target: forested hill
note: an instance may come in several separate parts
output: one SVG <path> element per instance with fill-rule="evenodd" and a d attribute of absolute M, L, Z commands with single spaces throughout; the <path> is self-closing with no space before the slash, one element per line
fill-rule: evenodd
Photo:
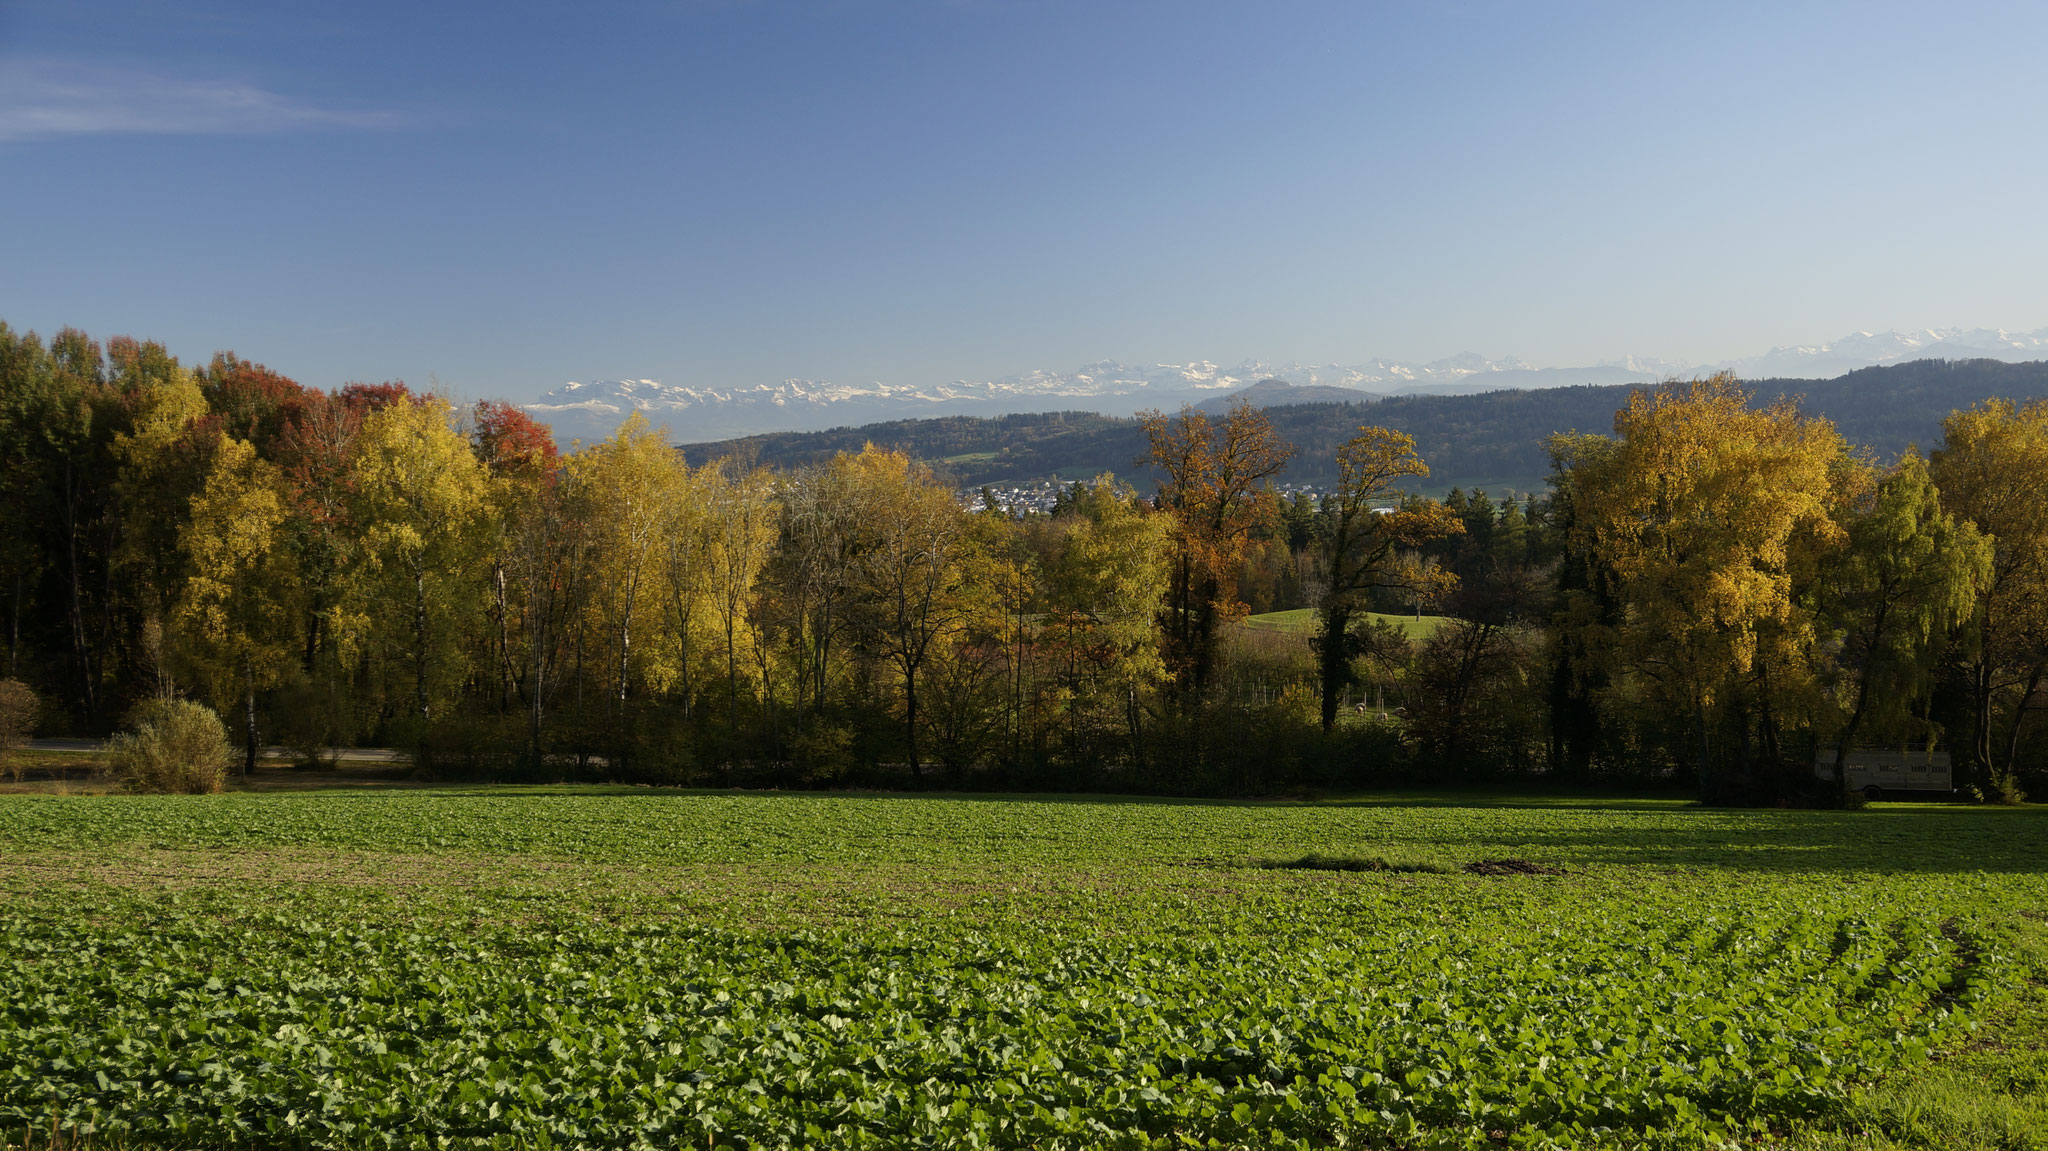
<path fill-rule="evenodd" d="M 1366 422 L 1409 432 L 1432 470 L 1429 488 L 1538 489 L 1548 471 L 1545 442 L 1554 431 L 1610 431 L 1615 410 L 1624 404 L 1632 385 L 1586 386 L 1452 396 L 1403 396 L 1362 403 L 1311 403 L 1267 408 L 1277 431 L 1298 449 L 1290 480 L 1312 483 L 1327 480 L 1336 447 Z M 683 445 L 691 461 L 730 455 L 782 469 L 820 461 L 870 442 L 939 464 L 962 486 L 1045 477 L 1084 478 L 1106 470 L 1135 478 L 1146 443 L 1138 421 L 1078 411 L 993 417 L 951 417 L 898 421 L 818 432 L 773 433 L 736 440 Z M 1911 444 L 1933 445 L 1945 414 L 1995 396 L 2022 398 L 2048 396 L 2048 361 L 2018 364 L 1978 358 L 1960 361 L 1929 360 L 1862 369 L 1828 380 L 1770 379 L 1750 383 L 1760 403 L 1784 396 L 1799 398 L 1807 411 L 1832 417 L 1849 442 L 1892 456 Z"/>

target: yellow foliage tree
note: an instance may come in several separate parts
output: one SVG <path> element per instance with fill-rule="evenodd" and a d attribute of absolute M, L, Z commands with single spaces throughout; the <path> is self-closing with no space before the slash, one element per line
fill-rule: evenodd
<path fill-rule="evenodd" d="M 857 500 L 846 455 L 831 462 L 783 475 L 776 485 L 777 545 L 766 574 L 775 592 L 771 601 L 791 674 L 793 737 L 801 747 L 809 747 L 809 720 L 826 704 L 838 641 L 850 623 L 850 556 L 855 537 Z"/>
<path fill-rule="evenodd" d="M 1758 788 L 1754 764 L 1785 764 L 1778 736 L 1789 715 L 1816 699 L 1812 653 L 1816 634 L 1812 610 L 1799 593 L 1811 580 L 1819 556 L 1843 540 L 1834 516 L 1846 470 L 1846 447 L 1827 420 L 1803 418 L 1789 401 L 1756 409 L 1735 377 L 1723 375 L 1636 392 L 1617 416 L 1610 450 L 1578 453 L 1571 482 L 1580 552 L 1600 556 L 1620 600 L 1621 618 L 1592 644 L 1656 698 L 1663 709 L 1687 717 L 1704 799 L 1723 800 Z M 1738 772 L 1733 780 L 1716 771 L 1716 735 L 1728 737 Z"/>
<path fill-rule="evenodd" d="M 147 627 L 161 626 L 163 613 L 175 597 L 183 575 L 178 526 L 184 515 L 184 506 L 205 480 L 214 436 L 193 435 L 193 424 L 208 413 L 204 394 L 192 374 L 165 357 L 141 356 L 134 363 L 153 363 L 151 370 L 131 370 L 129 385 L 134 416 L 131 429 L 115 434 L 111 449 L 120 466 L 115 488 L 124 512 L 121 540 L 113 558 Z"/>
<path fill-rule="evenodd" d="M 765 639 L 751 609 L 756 584 L 772 553 L 778 533 L 771 477 L 760 471 L 733 475 L 708 466 L 701 480 L 708 519 L 701 532 L 707 547 L 709 585 L 726 657 L 728 731 L 736 737 L 739 729 L 740 653 L 743 645 L 752 645 L 759 654 L 764 706 L 773 712 Z"/>
<path fill-rule="evenodd" d="M 1174 520 L 1144 506 L 1134 491 L 1105 475 L 1073 494 L 1072 512 L 1054 519 L 1058 538 L 1045 574 L 1046 626 L 1056 663 L 1060 693 L 1069 711 L 1065 734 L 1083 744 L 1091 738 L 1093 701 L 1115 701 L 1117 719 L 1135 755 L 1143 755 L 1144 698 L 1165 680 L 1167 669 L 1154 636 L 1155 622 L 1166 601 L 1174 555 Z"/>
<path fill-rule="evenodd" d="M 575 557 L 580 553 L 581 524 L 571 518 L 563 475 L 564 465 L 550 461 L 526 470 L 493 475 L 490 480 L 491 522 L 495 530 L 491 544 L 497 633 L 493 650 L 499 710 L 509 712 L 516 689 L 525 695 L 528 759 L 537 766 L 545 755 L 544 722 L 565 626 L 576 606 L 581 584 Z"/>
<path fill-rule="evenodd" d="M 410 672 L 413 713 L 424 737 L 436 697 L 447 694 L 461 670 L 458 659 L 463 621 L 482 614 L 477 568 L 482 557 L 488 508 L 485 468 L 452 424 L 449 407 L 430 397 L 392 403 L 369 414 L 352 445 L 353 517 L 361 533 L 367 577 L 354 589 L 381 641 L 397 653 Z"/>
<path fill-rule="evenodd" d="M 672 509 L 661 552 L 666 633 L 674 671 L 672 690 L 679 697 L 686 717 L 694 713 L 698 691 L 700 652 L 715 642 L 712 543 L 715 521 L 704 492 L 718 479 L 716 465 L 705 465 L 687 473 L 684 490 Z"/>
<path fill-rule="evenodd" d="M 869 444 L 859 455 L 840 457 L 855 505 L 852 574 L 870 643 L 896 673 L 902 690 L 908 760 L 913 776 L 921 776 L 919 699 L 920 679 L 937 646 L 953 639 L 972 610 L 974 595 L 968 579 L 974 548 L 966 513 L 958 506 L 951 491 L 936 481 L 928 467 L 913 463 L 900 452 L 878 450 Z"/>
<path fill-rule="evenodd" d="M 604 674 L 615 710 L 622 711 L 635 685 L 661 692 L 675 679 L 676 669 L 658 639 L 664 617 L 662 591 L 667 545 L 678 537 L 676 519 L 680 511 L 695 501 L 691 475 L 681 456 L 636 412 L 606 441 L 575 454 L 568 466 L 588 544 L 584 554 L 589 568 L 589 609 L 595 630 L 604 639 Z"/>
<path fill-rule="evenodd" d="M 258 458 L 252 443 L 221 435 L 203 489 L 192 500 L 179 536 L 190 570 L 172 614 L 181 652 L 224 715 L 238 702 L 242 705 L 245 731 L 244 773 L 254 771 L 258 752 L 256 694 L 278 684 L 294 668 L 300 617 L 298 569 L 282 531 L 288 512 L 283 480 L 274 465 Z"/>

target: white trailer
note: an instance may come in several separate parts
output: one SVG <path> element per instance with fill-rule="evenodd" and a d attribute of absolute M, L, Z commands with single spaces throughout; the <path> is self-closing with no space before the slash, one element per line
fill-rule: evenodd
<path fill-rule="evenodd" d="M 1949 752 L 1921 750 L 1904 751 L 1852 749 L 1845 758 L 1844 769 L 1849 789 L 1874 800 L 1888 794 L 1909 795 L 1947 794 L 1953 790 L 1952 762 Z M 1834 778 L 1835 749 L 1824 747 L 1816 755 L 1815 772 L 1818 778 L 1830 781 Z"/>

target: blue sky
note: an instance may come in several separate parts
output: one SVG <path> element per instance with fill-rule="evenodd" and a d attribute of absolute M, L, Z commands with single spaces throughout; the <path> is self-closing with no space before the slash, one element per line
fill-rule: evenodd
<path fill-rule="evenodd" d="M 0 319 L 46 332 L 64 324 L 160 339 L 190 360 L 227 347 L 317 385 L 401 377 L 468 396 L 530 397 L 564 380 L 644 376 L 695 386 L 796 378 L 924 383 L 1119 360 L 1433 358 L 1466 350 L 1571 365 L 1633 353 L 1704 362 L 1868 328 L 2048 326 L 2047 5 L 1417 3 L 599 0 L 576 4 L 0 2 Z"/>

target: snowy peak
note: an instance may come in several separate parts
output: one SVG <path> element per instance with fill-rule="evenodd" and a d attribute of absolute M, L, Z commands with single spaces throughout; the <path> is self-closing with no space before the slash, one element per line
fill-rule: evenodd
<path fill-rule="evenodd" d="M 1828 343 L 1774 348 L 1760 356 L 1705 366 L 1702 370 L 1729 370 L 1746 379 L 1787 378 L 1827 378 L 1860 368 L 1928 358 L 1953 359 L 1987 358 L 2014 361 L 2048 358 L 2048 327 L 2032 332 L 2011 332 L 2001 329 L 1972 329 L 1950 328 L 1904 332 L 1890 331 L 1879 333 L 1858 331 Z"/>

